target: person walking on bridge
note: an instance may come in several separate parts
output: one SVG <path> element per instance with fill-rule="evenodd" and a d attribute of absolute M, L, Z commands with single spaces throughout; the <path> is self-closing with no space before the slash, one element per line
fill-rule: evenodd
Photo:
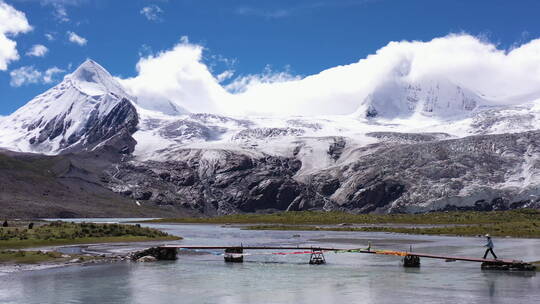
<path fill-rule="evenodd" d="M 486 259 L 488 253 L 492 253 L 490 254 L 495 258 L 493 259 L 497 259 L 497 257 L 493 250 L 494 247 L 493 242 L 490 235 L 488 234 L 484 235 L 486 236 L 487 242 L 484 246 L 487 247 L 483 258 Z"/>

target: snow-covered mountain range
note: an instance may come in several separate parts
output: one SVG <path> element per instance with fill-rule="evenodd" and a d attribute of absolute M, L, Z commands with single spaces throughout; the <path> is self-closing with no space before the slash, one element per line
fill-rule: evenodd
<path fill-rule="evenodd" d="M 207 214 L 218 214 L 269 209 L 291 210 L 320 209 L 340 209 L 358 212 L 411 212 L 458 208 L 511 208 L 536 205 L 540 187 L 539 137 L 540 101 L 528 99 L 506 106 L 488 99 L 475 91 L 441 77 L 435 77 L 412 81 L 396 78 L 380 85 L 358 104 L 358 110 L 350 115 L 306 117 L 258 116 L 233 117 L 206 113 L 189 113 L 179 105 L 170 104 L 176 111 L 159 111 L 160 107 L 149 107 L 147 101 L 139 104 L 136 96 L 130 96 L 114 77 L 94 61 L 88 60 L 59 84 L 35 98 L 14 113 L 0 120 L 0 148 L 14 152 L 27 152 L 51 155 L 64 155 L 68 153 L 93 153 L 120 136 L 129 137 L 129 141 L 114 142 L 118 153 L 127 156 L 98 172 L 103 187 L 132 199 L 137 203 L 188 209 Z"/>

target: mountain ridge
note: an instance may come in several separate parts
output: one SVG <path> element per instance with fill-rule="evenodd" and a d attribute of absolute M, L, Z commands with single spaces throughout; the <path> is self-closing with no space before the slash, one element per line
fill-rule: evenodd
<path fill-rule="evenodd" d="M 540 180 L 535 168 L 540 167 L 539 107 L 533 102 L 510 106 L 492 105 L 489 100 L 471 90 L 439 77 L 414 81 L 399 79 L 375 89 L 371 96 L 360 103 L 358 111 L 353 115 L 302 117 L 249 116 L 235 117 L 216 114 L 182 112 L 167 114 L 137 103 L 137 96 L 130 96 L 115 78 L 96 62 L 87 60 L 61 83 L 35 98 L 11 115 L 0 120 L 0 148 L 14 151 L 0 154 L 21 158 L 27 152 L 51 155 L 36 158 L 61 157 L 69 159 L 69 168 L 54 178 L 66 179 L 83 189 L 90 183 L 98 196 L 113 198 L 133 207 L 136 214 L 141 210 L 155 210 L 155 214 L 178 213 L 212 215 L 279 210 L 339 210 L 358 213 L 425 212 L 440 210 L 490 210 L 540 206 Z M 81 205 L 74 195 L 64 205 L 66 214 L 85 216 L 91 206 Z M 25 192 L 13 186 L 16 193 L 0 197 L 0 204 Z M 21 204 L 37 204 L 34 199 L 20 199 Z M 6 178 L 7 171 L 0 171 L 0 178 Z"/>

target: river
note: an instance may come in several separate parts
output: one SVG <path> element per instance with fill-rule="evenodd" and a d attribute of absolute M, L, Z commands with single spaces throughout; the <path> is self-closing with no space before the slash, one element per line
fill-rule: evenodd
<path fill-rule="evenodd" d="M 308 265 L 309 255 L 260 255 L 246 256 L 243 264 L 224 263 L 223 257 L 205 251 L 197 254 L 180 254 L 178 260 L 152 263 L 136 263 L 120 262 L 109 264 L 65 267 L 5 274 L 0 276 L 0 303 L 258 303 L 505 303 L 538 303 L 540 296 L 540 276 L 535 273 L 482 271 L 478 263 L 448 262 L 423 258 L 419 269 L 402 268 L 399 257 L 349 253 L 326 253 L 326 265 Z M 172 225 L 156 224 L 151 226 L 173 234 L 183 236 L 184 240 L 173 242 L 188 245 L 316 245 L 328 247 L 365 247 L 369 239 L 373 248 L 407 250 L 412 246 L 415 252 L 469 256 L 482 256 L 484 238 L 410 235 L 383 233 L 309 231 L 251 231 L 217 225 Z M 499 257 L 521 259 L 527 261 L 540 260 L 540 239 L 495 238 L 495 250 Z M 146 245 L 94 245 L 94 249 L 121 252 Z"/>

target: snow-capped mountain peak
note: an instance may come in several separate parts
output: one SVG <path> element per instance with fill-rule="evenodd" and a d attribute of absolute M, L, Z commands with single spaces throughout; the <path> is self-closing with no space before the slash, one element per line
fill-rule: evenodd
<path fill-rule="evenodd" d="M 128 124 L 130 129 L 134 129 L 137 125 L 132 123 L 137 119 L 136 111 L 131 104 L 130 97 L 121 86 L 102 66 L 91 60 L 87 60 L 71 74 L 64 77 L 64 81 L 33 99 L 14 113 L 0 121 L 0 146 L 17 151 L 38 152 L 49 154 L 54 154 L 84 146 L 87 148 L 110 136 L 114 130 L 118 131 L 123 125 Z M 116 120 L 111 120 L 111 115 L 116 116 Z"/>
<path fill-rule="evenodd" d="M 84 63 L 79 66 L 73 73 L 66 76 L 64 81 L 68 81 L 80 91 L 88 95 L 93 96 L 102 95 L 108 93 L 113 93 L 119 96 L 126 97 L 130 97 L 121 86 L 106 69 L 91 59 L 87 59 Z"/>
<path fill-rule="evenodd" d="M 400 118 L 404 119 L 416 114 L 421 114 L 426 116 L 444 118 L 461 118 L 468 115 L 480 105 L 486 104 L 486 101 L 479 95 L 468 89 L 443 78 L 435 78 L 431 77 L 413 81 L 410 81 L 403 78 L 390 80 L 382 84 L 364 99 L 358 111 L 358 115 L 364 117 L 375 117 L 389 119 Z"/>

